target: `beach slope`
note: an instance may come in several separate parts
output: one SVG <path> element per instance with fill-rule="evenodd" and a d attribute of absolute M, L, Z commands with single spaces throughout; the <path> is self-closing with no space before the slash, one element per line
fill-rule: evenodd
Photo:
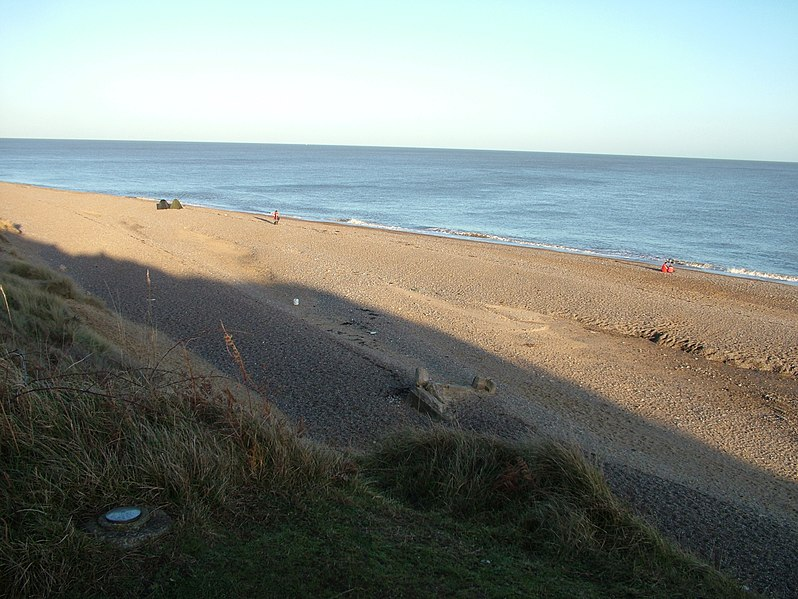
<path fill-rule="evenodd" d="M 234 374 L 240 370 L 228 354 L 223 331 L 232 335 L 243 357 L 248 377 L 312 436 L 336 446 L 364 447 L 395 428 L 431 424 L 405 400 L 417 367 L 426 368 L 435 382 L 467 386 L 475 375 L 492 378 L 496 393 L 466 395 L 450 408 L 455 425 L 514 439 L 543 436 L 574 442 L 598 460 L 616 491 L 688 548 L 713 556 L 734 572 L 767 580 L 789 576 L 785 588 L 798 590 L 790 564 L 798 534 L 798 287 L 682 270 L 669 275 L 650 265 L 469 241 L 287 219 L 274 226 L 269 215 L 245 214 L 188 206 L 182 210 L 156 210 L 156 201 L 63 191 L 0 182 L 0 217 L 12 224 L 11 241 L 17 249 L 64 272 L 114 310 L 182 341 L 208 361 Z"/>

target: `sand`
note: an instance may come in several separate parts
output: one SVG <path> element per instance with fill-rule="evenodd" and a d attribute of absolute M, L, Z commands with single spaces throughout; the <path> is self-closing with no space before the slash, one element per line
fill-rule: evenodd
<path fill-rule="evenodd" d="M 457 426 L 520 440 L 543 436 L 577 443 L 601 465 L 616 492 L 682 544 L 742 578 L 758 590 L 778 596 L 798 594 L 798 505 L 798 287 L 680 269 L 668 275 L 651 265 L 470 241 L 288 219 L 274 226 L 269 216 L 187 206 L 184 210 L 156 210 L 154 201 L 0 183 L 0 217 L 19 225 L 15 246 L 59 269 L 132 321 L 149 322 L 231 374 L 236 372 L 223 343 L 221 326 L 233 334 L 254 383 L 311 436 L 337 446 L 363 449 L 396 427 L 430 424 L 404 400 L 417 366 L 427 367 L 434 381 L 467 385 L 476 374 L 494 379 L 496 394 L 456 405 Z"/>

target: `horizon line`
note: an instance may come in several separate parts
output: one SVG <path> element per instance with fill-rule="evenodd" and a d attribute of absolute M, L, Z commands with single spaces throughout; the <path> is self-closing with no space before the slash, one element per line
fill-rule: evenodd
<path fill-rule="evenodd" d="M 758 162 L 792 164 L 798 164 L 798 160 L 787 160 L 698 156 L 655 154 L 640 154 L 601 152 L 494 148 L 466 147 L 433 146 L 332 143 L 285 142 L 277 141 L 268 142 L 258 141 L 200 140 L 161 139 L 76 138 L 72 137 L 10 137 L 0 136 L 0 140 L 37 141 L 113 142 L 147 143 L 206 144 L 296 146 L 358 148 L 459 151 L 546 154 L 577 155 L 582 156 L 611 156 L 637 158 L 651 158 L 724 161 L 737 162 Z"/>

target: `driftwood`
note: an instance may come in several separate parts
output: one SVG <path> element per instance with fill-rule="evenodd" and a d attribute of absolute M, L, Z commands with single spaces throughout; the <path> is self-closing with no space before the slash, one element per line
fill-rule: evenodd
<path fill-rule="evenodd" d="M 470 399 L 477 399 L 484 394 L 493 394 L 497 388 L 493 380 L 478 376 L 474 377 L 471 386 L 465 386 L 435 383 L 430 380 L 429 372 L 424 368 L 416 368 L 415 384 L 409 392 L 409 398 L 412 405 L 418 410 L 447 421 L 455 419 L 452 408 L 455 403 Z"/>

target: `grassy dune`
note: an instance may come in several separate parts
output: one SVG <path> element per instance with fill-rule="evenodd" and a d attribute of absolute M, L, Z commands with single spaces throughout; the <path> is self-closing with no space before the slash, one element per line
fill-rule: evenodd
<path fill-rule="evenodd" d="M 185 597 L 251 596 L 526 597 L 743 597 L 739 585 L 668 544 L 655 531 L 629 513 L 609 491 L 600 473 L 575 449 L 552 444 L 522 446 L 452 430 L 408 431 L 386 439 L 367 455 L 342 454 L 306 440 L 257 392 L 215 373 L 178 347 L 113 315 L 62 276 L 18 258 L 7 241 L 14 229 L 7 226 L 0 241 L 0 587 L 8 596 Z M 131 504 L 163 509 L 174 520 L 170 532 L 133 549 L 121 549 L 85 532 L 81 524 L 114 506 Z M 235 339 L 227 337 L 232 359 L 236 359 Z"/>

